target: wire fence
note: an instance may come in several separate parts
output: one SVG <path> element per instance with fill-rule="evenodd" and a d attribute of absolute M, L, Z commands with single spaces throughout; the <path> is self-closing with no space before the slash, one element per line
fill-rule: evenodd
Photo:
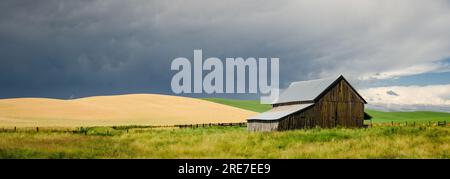
<path fill-rule="evenodd" d="M 368 125 L 373 126 L 448 126 L 449 124 L 449 122 L 445 120 L 443 121 L 425 121 L 421 122 L 411 121 L 398 122 L 396 121 L 386 122 L 372 123 L 372 122 Z"/>
<path fill-rule="evenodd" d="M 113 130 L 124 130 L 128 132 L 130 128 L 131 129 L 155 128 L 196 128 L 219 127 L 233 127 L 231 126 L 246 127 L 247 125 L 246 121 L 241 123 L 215 123 L 193 124 L 170 125 L 146 125 L 138 126 L 140 125 L 132 126 L 101 126 L 85 127 L 67 128 L 45 127 L 6 127 L 0 128 L 0 132 L 37 132 L 35 133 L 44 132 L 52 132 L 73 133 L 77 133 L 86 134 L 90 128 L 102 128 L 100 127 L 110 128 Z M 107 135 L 109 132 L 107 129 L 106 131 Z"/>

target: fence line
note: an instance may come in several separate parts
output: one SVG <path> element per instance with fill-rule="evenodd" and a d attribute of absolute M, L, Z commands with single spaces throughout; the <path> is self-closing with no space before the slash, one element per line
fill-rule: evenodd
<path fill-rule="evenodd" d="M 192 124 L 171 125 L 141 126 L 137 125 L 137 126 L 94 126 L 91 127 L 110 127 L 114 129 L 122 129 L 127 131 L 127 134 L 129 129 L 148 128 L 204 128 L 217 126 L 224 127 L 229 127 L 233 126 L 246 127 L 248 123 L 243 122 L 241 123 L 214 123 Z M 55 128 L 47 127 L 25 127 L 21 128 L 14 126 L 16 127 L 4 128 L 0 128 L 0 132 L 19 132 L 17 131 L 26 132 L 33 132 L 37 133 L 42 132 L 59 132 L 68 133 L 66 132 L 72 133 L 87 134 L 87 127 L 77 127 L 76 129 L 64 128 L 59 129 Z M 371 123 L 370 126 L 448 126 L 449 124 L 446 120 L 442 121 L 414 122 L 416 121 L 410 122 L 407 121 L 403 122 L 394 122 L 394 121 L 383 123 Z M 111 131 L 107 130 L 107 135 Z"/>
<path fill-rule="evenodd" d="M 443 121 L 437 121 L 419 122 L 414 121 L 396 122 L 393 121 L 381 123 L 375 123 L 376 126 L 446 126 L 450 124 L 445 120 Z M 373 123 L 370 124 L 373 125 Z"/>
<path fill-rule="evenodd" d="M 222 126 L 235 126 L 244 127 L 248 124 L 244 122 L 242 123 L 213 123 L 197 124 L 191 124 L 179 125 L 175 125 L 172 127 L 185 128 L 198 128 L 205 127 Z"/>
<path fill-rule="evenodd" d="M 245 122 L 241 122 L 243 123 L 214 123 L 192 124 L 170 125 L 155 125 L 143 126 L 145 125 L 139 126 L 91 126 L 94 127 L 110 127 L 114 129 L 118 129 L 122 128 L 128 132 L 129 129 L 146 128 L 202 128 L 218 126 L 229 127 L 233 126 L 246 127 L 247 123 Z M 5 128 L 0 128 L 0 132 L 33 132 L 37 133 L 42 132 L 63 132 L 87 134 L 86 133 L 88 127 L 78 127 L 75 129 L 65 128 L 57 129 L 59 128 L 43 127 L 25 127 L 21 128 L 14 126 L 15 127 Z M 109 133 L 108 129 L 106 133 Z"/>

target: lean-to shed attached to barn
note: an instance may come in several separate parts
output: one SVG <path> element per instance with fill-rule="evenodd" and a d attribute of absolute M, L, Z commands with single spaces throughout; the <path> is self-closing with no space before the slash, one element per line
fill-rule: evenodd
<path fill-rule="evenodd" d="M 324 128 L 330 128 L 339 126 L 346 127 L 364 127 L 364 120 L 372 118 L 364 112 L 364 106 L 367 102 L 358 93 L 342 75 L 336 78 L 330 78 L 306 81 L 294 82 L 286 89 L 272 105 L 273 109 L 247 119 L 248 130 L 253 131 L 275 131 L 295 129 L 319 127 Z"/>

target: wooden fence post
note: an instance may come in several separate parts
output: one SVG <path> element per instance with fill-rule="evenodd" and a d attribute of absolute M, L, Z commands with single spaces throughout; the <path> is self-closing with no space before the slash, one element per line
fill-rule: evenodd
<path fill-rule="evenodd" d="M 39 128 L 37 127 L 36 126 L 36 131 L 39 132 Z"/>
<path fill-rule="evenodd" d="M 394 122 L 392 120 L 391 122 L 391 126 L 394 126 Z"/>
<path fill-rule="evenodd" d="M 15 133 L 17 130 L 15 125 L 14 130 Z"/>

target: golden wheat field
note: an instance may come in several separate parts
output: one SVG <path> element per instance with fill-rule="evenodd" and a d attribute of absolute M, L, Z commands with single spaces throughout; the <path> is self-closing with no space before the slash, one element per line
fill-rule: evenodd
<path fill-rule="evenodd" d="M 165 125 L 188 124 L 211 123 L 244 122 L 247 117 L 257 113 L 229 106 L 193 98 L 154 94 L 130 94 L 132 95 L 100 96 L 68 100 L 51 99 L 43 98 L 26 98 L 4 99 L 0 99 L 0 126 L 11 127 L 11 126 L 24 127 L 65 127 L 88 126 L 136 125 Z"/>

